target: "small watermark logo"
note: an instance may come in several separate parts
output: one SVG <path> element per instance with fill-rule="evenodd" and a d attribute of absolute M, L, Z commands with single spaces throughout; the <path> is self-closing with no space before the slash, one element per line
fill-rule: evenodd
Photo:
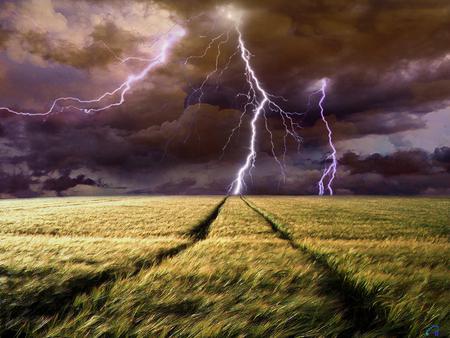
<path fill-rule="evenodd" d="M 437 325 L 431 325 L 431 326 L 427 328 L 425 332 L 425 336 L 438 337 L 439 337 L 439 326 Z"/>

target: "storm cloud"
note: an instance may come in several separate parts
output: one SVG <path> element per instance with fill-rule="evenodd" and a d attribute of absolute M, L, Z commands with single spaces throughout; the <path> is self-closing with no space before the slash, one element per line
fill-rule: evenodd
<path fill-rule="evenodd" d="M 150 58 L 157 56 L 160 36 L 176 26 L 186 29 L 186 36 L 172 49 L 166 64 L 154 70 L 131 90 L 122 106 L 88 115 L 75 111 L 66 111 L 42 118 L 17 116 L 0 110 L 0 194 L 4 197 L 46 195 L 137 193 L 225 193 L 248 152 L 250 112 L 243 116 L 241 125 L 227 144 L 230 133 L 239 123 L 245 102 L 238 94 L 247 92 L 242 61 L 235 55 L 237 38 L 230 21 L 220 15 L 219 9 L 230 1 L 157 1 L 143 0 L 124 3 L 116 0 L 89 1 L 47 0 L 5 0 L 0 6 L 0 105 L 31 112 L 45 111 L 53 99 L 65 95 L 90 99 L 114 88 L 131 73 L 143 68 L 142 62 L 121 63 L 122 59 L 131 56 Z M 241 29 L 252 56 L 251 61 L 263 85 L 287 111 L 304 113 L 294 120 L 303 127 L 299 130 L 303 140 L 299 148 L 289 137 L 284 152 L 284 125 L 277 114 L 267 113 L 268 125 L 272 131 L 275 153 L 285 162 L 287 177 L 283 181 L 277 162 L 273 160 L 271 140 L 262 121 L 258 126 L 258 156 L 252 179 L 247 180 L 249 193 L 314 194 L 329 150 L 325 130 L 317 109 L 318 95 L 308 98 L 324 77 L 330 83 L 325 104 L 327 117 L 333 129 L 339 157 L 339 168 L 336 189 L 341 194 L 447 194 L 449 188 L 438 182 L 449 181 L 450 19 L 450 3 L 437 0 L 386 1 L 356 0 L 293 1 L 281 0 L 238 0 L 231 5 L 244 12 Z M 205 85 L 203 94 L 197 90 L 216 65 L 217 43 L 205 51 L 210 39 L 224 33 L 218 70 Z"/>

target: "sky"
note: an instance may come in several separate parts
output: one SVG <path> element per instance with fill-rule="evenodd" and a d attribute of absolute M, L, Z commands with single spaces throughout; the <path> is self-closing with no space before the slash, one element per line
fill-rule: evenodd
<path fill-rule="evenodd" d="M 243 61 L 240 57 L 234 22 L 224 15 L 224 8 L 239 16 L 239 29 L 251 55 L 250 62 L 259 80 L 275 102 L 286 111 L 299 113 L 292 115 L 301 143 L 286 137 L 281 115 L 267 109 L 265 118 L 256 122 L 256 165 L 245 178 L 245 194 L 317 194 L 320 176 L 330 162 L 327 133 L 318 108 L 318 89 L 324 78 L 327 82 L 327 96 L 324 102 L 325 115 L 332 129 L 337 153 L 337 174 L 332 186 L 336 195 L 367 194 L 394 195 L 450 195 L 450 2 L 438 0 L 319 0 L 248 0 L 226 1 L 198 0 L 135 1 L 101 0 L 1 0 L 0 5 L 0 107 L 35 114 L 47 111 L 55 98 L 67 96 L 90 100 L 115 89 L 131 75 L 141 72 L 151 60 L 159 57 L 165 42 L 174 31 L 183 32 L 167 51 L 167 57 L 128 90 L 123 105 L 88 114 L 75 108 L 58 109 L 46 116 L 23 116 L 0 108 L 0 198 L 51 196 L 138 194 L 226 194 L 248 154 L 253 109 L 244 110 L 248 85 Z"/>

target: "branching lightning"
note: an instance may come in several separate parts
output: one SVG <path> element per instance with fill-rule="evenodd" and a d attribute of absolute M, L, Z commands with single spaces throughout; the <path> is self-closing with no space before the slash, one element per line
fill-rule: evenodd
<path fill-rule="evenodd" d="M 328 182 L 326 183 L 326 187 L 328 190 L 330 195 L 333 195 L 332 183 L 335 178 L 337 168 L 336 149 L 333 142 L 333 134 L 330 126 L 328 122 L 325 117 L 323 104 L 326 98 L 326 93 L 327 83 L 326 79 L 323 79 L 320 91 L 321 97 L 319 101 L 320 115 L 323 122 L 327 130 L 328 140 L 329 145 L 332 151 L 327 157 L 327 160 L 331 160 L 330 164 L 326 166 L 323 172 L 318 184 L 319 188 L 319 195 L 323 195 L 325 191 L 325 186 L 324 182 L 328 177 Z"/>
<path fill-rule="evenodd" d="M 295 129 L 300 126 L 294 121 L 293 117 L 300 114 L 296 112 L 288 112 L 282 109 L 275 101 L 275 99 L 281 99 L 287 101 L 283 97 L 272 95 L 265 90 L 251 64 L 252 53 L 247 49 L 240 27 L 240 18 L 239 13 L 235 13 L 231 7 L 220 9 L 225 16 L 234 23 L 234 31 L 237 37 L 238 42 L 235 51 L 229 57 L 223 68 L 219 72 L 219 61 L 221 57 L 221 46 L 227 44 L 230 39 L 231 30 L 223 32 L 211 38 L 203 51 L 198 55 L 186 57 L 185 64 L 188 64 L 191 59 L 203 59 L 216 44 L 217 49 L 215 59 L 215 68 L 209 72 L 197 88 L 192 88 L 193 90 L 187 100 L 187 106 L 190 105 L 191 97 L 197 94 L 198 98 L 195 104 L 201 105 L 205 94 L 204 88 L 214 75 L 217 78 L 216 83 L 216 91 L 218 88 L 220 79 L 224 73 L 229 67 L 234 57 L 239 56 L 244 65 L 244 75 L 248 88 L 247 93 L 239 93 L 235 98 L 244 98 L 245 102 L 238 123 L 232 130 L 222 150 L 222 156 L 230 143 L 236 131 L 240 129 L 243 123 L 244 116 L 251 111 L 253 116 L 250 122 L 251 131 L 251 137 L 249 141 L 249 150 L 244 163 L 238 171 L 235 179 L 231 184 L 229 188 L 229 193 L 236 194 L 241 194 L 245 186 L 245 176 L 250 176 L 255 165 L 256 157 L 256 148 L 258 123 L 263 118 L 265 129 L 269 136 L 271 147 L 271 154 L 280 168 L 282 179 L 285 180 L 286 174 L 284 162 L 287 149 L 287 139 L 290 135 L 299 145 L 302 139 Z M 268 118 L 268 113 L 280 115 L 285 132 L 283 139 L 284 149 L 281 160 L 276 153 L 273 134 L 269 127 Z"/>
<path fill-rule="evenodd" d="M 222 150 L 222 156 L 229 145 L 236 132 L 242 127 L 245 115 L 252 114 L 249 123 L 251 133 L 248 142 L 248 150 L 245 160 L 236 173 L 234 179 L 229 186 L 228 193 L 235 195 L 240 195 L 246 190 L 246 176 L 252 177 L 252 170 L 256 167 L 258 130 L 262 122 L 269 138 L 271 155 L 280 168 L 282 180 L 286 180 L 286 168 L 285 161 L 287 150 L 287 141 L 290 137 L 299 147 L 302 140 L 297 131 L 301 126 L 295 121 L 302 113 L 285 111 L 277 102 L 287 100 L 283 97 L 270 94 L 265 88 L 258 76 L 251 62 L 253 56 L 246 44 L 241 28 L 241 14 L 230 7 L 225 7 L 220 10 L 232 23 L 233 27 L 211 38 L 203 51 L 198 55 L 188 56 L 183 63 L 187 65 L 191 60 L 204 58 L 210 50 L 216 50 L 214 67 L 196 88 L 191 85 L 192 91 L 186 100 L 188 108 L 191 104 L 192 97 L 196 96 L 197 112 L 205 96 L 205 86 L 212 78 L 216 78 L 216 90 L 218 90 L 221 78 L 235 57 L 239 57 L 244 69 L 243 74 L 247 88 L 246 92 L 237 94 L 235 99 L 243 99 L 242 111 L 238 123 L 231 131 Z M 143 62 L 147 65 L 139 72 L 128 75 L 125 81 L 111 91 L 107 91 L 97 98 L 86 100 L 76 97 L 59 97 L 54 100 L 47 111 L 38 113 L 19 111 L 6 107 L 0 107 L 0 111 L 5 110 L 13 114 L 25 116 L 44 116 L 71 109 L 87 114 L 103 111 L 123 104 L 127 94 L 135 84 L 145 78 L 156 67 L 166 62 L 169 51 L 178 40 L 187 33 L 184 29 L 174 26 L 166 35 L 159 53 L 153 58 L 137 57 L 133 56 L 121 57 L 115 53 L 105 42 L 104 45 L 121 64 L 131 61 Z M 337 168 L 336 149 L 333 143 L 333 134 L 324 112 L 324 102 L 326 98 L 327 80 L 323 79 L 320 89 L 312 93 L 308 101 L 308 111 L 310 108 L 312 95 L 320 94 L 319 106 L 321 119 L 327 129 L 329 145 L 332 151 L 326 158 L 327 162 L 319 182 L 319 195 L 324 195 L 326 189 L 333 196 L 332 184 L 335 178 Z M 282 139 L 283 149 L 281 155 L 277 153 L 274 141 L 274 135 L 270 128 L 269 115 L 278 115 L 284 131 Z M 222 47 L 230 42 L 235 35 L 237 43 L 222 69 L 220 69 L 220 61 L 222 57 Z M 151 47 L 160 41 L 161 37 L 151 42 Z"/>
<path fill-rule="evenodd" d="M 195 88 L 191 85 L 191 87 L 193 90 L 189 95 L 186 101 L 189 108 L 191 102 L 191 98 L 198 94 L 197 105 L 196 111 L 194 113 L 190 128 L 189 127 L 190 132 L 186 136 L 184 142 L 187 142 L 190 136 L 195 124 L 197 116 L 195 113 L 199 111 L 205 94 L 204 89 L 205 86 L 213 75 L 218 73 L 219 67 L 219 63 L 221 55 L 221 48 L 224 44 L 228 43 L 230 36 L 230 31 L 226 31 L 212 38 L 211 39 L 206 47 L 203 52 L 199 55 L 188 56 L 184 62 L 185 65 L 189 64 L 190 60 L 195 59 L 201 59 L 205 57 L 210 49 L 217 43 L 217 48 L 215 60 L 215 68 L 209 72 L 201 83 L 199 87 Z"/>
<path fill-rule="evenodd" d="M 205 57 L 216 41 L 218 41 L 217 46 L 217 51 L 215 61 L 215 68 L 210 72 L 207 75 L 202 82 L 199 87 L 195 89 L 190 95 L 191 96 L 195 95 L 195 94 L 199 93 L 198 103 L 201 104 L 204 96 L 204 88 L 207 83 L 213 75 L 219 71 L 219 62 L 221 55 L 221 49 L 222 45 L 228 43 L 230 36 L 230 31 L 222 33 L 215 37 L 211 39 L 209 43 L 201 55 L 193 56 L 189 56 L 185 61 L 185 65 L 188 64 L 191 59 L 197 58 L 201 58 Z M 220 39 L 226 36 L 223 40 Z"/>
<path fill-rule="evenodd" d="M 67 109 L 73 109 L 88 114 L 97 112 L 121 105 L 125 102 L 125 97 L 126 95 L 135 83 L 143 79 L 157 66 L 166 62 L 168 53 L 170 49 L 185 33 L 184 29 L 180 28 L 172 32 L 169 32 L 167 39 L 163 42 L 160 53 L 155 58 L 151 59 L 136 58 L 132 57 L 124 59 L 119 59 L 123 62 L 126 62 L 132 59 L 137 59 L 148 62 L 145 68 L 138 73 L 129 75 L 126 80 L 113 90 L 107 92 L 96 98 L 88 100 L 83 100 L 77 97 L 60 97 L 54 100 L 48 110 L 44 112 L 37 113 L 29 112 L 17 111 L 7 107 L 0 107 L 0 110 L 5 110 L 13 114 L 27 116 L 44 116 L 49 115 L 55 112 L 61 112 Z M 116 101 L 102 106 L 97 105 L 107 98 L 113 97 L 117 96 Z"/>
<path fill-rule="evenodd" d="M 251 59 L 252 55 L 246 46 L 240 27 L 240 16 L 236 19 L 233 13 L 229 11 L 226 16 L 233 21 L 236 32 L 238 36 L 238 47 L 241 58 L 244 64 L 246 80 L 249 88 L 248 92 L 237 95 L 244 97 L 246 101 L 238 126 L 233 129 L 225 145 L 225 148 L 229 143 L 231 138 L 236 130 L 241 126 L 243 116 L 251 108 L 253 111 L 253 116 L 250 122 L 251 132 L 249 143 L 249 149 L 244 163 L 239 169 L 234 180 L 230 185 L 229 192 L 235 195 L 242 194 L 245 187 L 245 175 L 251 175 L 252 168 L 254 168 L 257 155 L 256 149 L 257 131 L 257 124 L 262 116 L 264 119 L 264 125 L 270 137 L 272 155 L 280 167 L 281 173 L 284 180 L 285 178 L 285 167 L 276 154 L 273 139 L 273 135 L 269 127 L 267 117 L 268 112 L 280 114 L 285 130 L 284 143 L 285 149 L 283 155 L 283 159 L 286 151 L 286 137 L 291 136 L 297 143 L 301 142 L 301 138 L 296 130 L 297 125 L 291 116 L 299 114 L 283 110 L 274 100 L 277 96 L 272 95 L 265 90 L 254 69 L 251 64 Z"/>

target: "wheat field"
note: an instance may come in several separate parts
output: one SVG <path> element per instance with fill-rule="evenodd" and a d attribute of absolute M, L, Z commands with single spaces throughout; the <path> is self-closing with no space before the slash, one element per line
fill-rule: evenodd
<path fill-rule="evenodd" d="M 0 200 L 0 336 L 59 337 L 301 337 L 419 337 L 431 325 L 439 325 L 442 332 L 450 332 L 449 324 L 450 285 L 449 198 L 339 197 L 335 198 L 254 196 L 242 197 L 201 196 L 171 197 L 87 197 L 10 200 Z"/>

